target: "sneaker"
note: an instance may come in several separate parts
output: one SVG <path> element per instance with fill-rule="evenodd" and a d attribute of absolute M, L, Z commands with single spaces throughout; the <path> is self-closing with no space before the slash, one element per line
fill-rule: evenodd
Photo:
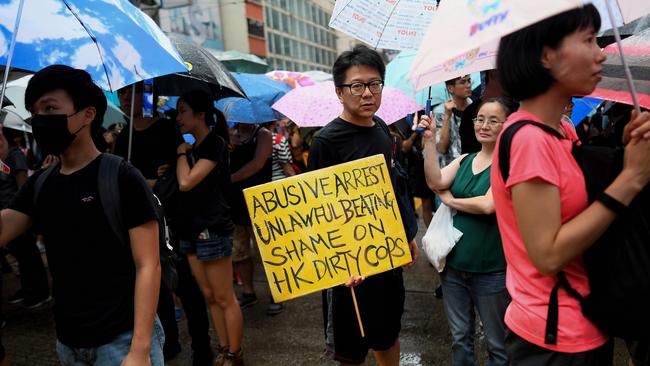
<path fill-rule="evenodd" d="M 253 292 L 252 294 L 242 293 L 241 297 L 238 300 L 240 307 L 242 310 L 248 308 L 257 303 L 257 298 L 255 294 Z"/>
<path fill-rule="evenodd" d="M 6 320 L 3 319 L 0 323 L 0 329 L 4 329 L 7 325 L 7 324 Z"/>
<path fill-rule="evenodd" d="M 283 304 L 272 302 L 268 305 L 266 313 L 268 316 L 272 316 L 277 315 L 283 312 L 284 308 Z"/>
<path fill-rule="evenodd" d="M 13 305 L 22 303 L 24 300 L 24 296 L 23 291 L 22 289 L 18 289 L 12 296 L 8 298 L 8 303 Z"/>
<path fill-rule="evenodd" d="M 241 348 L 238 352 L 234 353 L 228 352 L 225 356 L 225 361 L 222 366 L 244 366 L 243 356 L 243 352 Z"/>
<path fill-rule="evenodd" d="M 229 347 L 227 346 L 223 346 L 225 347 L 218 346 L 217 349 L 217 356 L 215 361 L 214 366 L 223 366 L 225 362 L 226 356 L 228 353 Z"/>
<path fill-rule="evenodd" d="M 34 310 L 39 308 L 47 304 L 53 300 L 53 299 L 49 294 L 46 298 L 36 299 L 25 299 L 23 306 L 28 310 Z"/>

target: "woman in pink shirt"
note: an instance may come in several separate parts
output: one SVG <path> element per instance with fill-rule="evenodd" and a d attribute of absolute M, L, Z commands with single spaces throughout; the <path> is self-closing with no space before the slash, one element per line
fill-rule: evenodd
<path fill-rule="evenodd" d="M 507 336 L 506 347 L 512 365 L 612 365 L 613 344 L 596 326 L 582 315 L 579 303 L 562 289 L 558 291 L 558 324 L 556 337 L 545 337 L 550 294 L 557 281 L 557 274 L 563 272 L 571 286 L 584 297 L 590 290 L 581 256 L 617 217 L 611 202 L 627 206 L 650 179 L 650 114 L 634 115 L 625 132 L 626 147 L 624 169 L 611 185 L 605 189 L 603 198 L 589 205 L 583 174 L 571 154 L 572 146 L 577 137 L 573 126 L 561 120 L 566 102 L 572 96 L 590 94 L 600 80 L 604 55 L 596 42 L 596 33 L 600 28 L 600 16 L 592 4 L 557 15 L 502 38 L 498 53 L 497 66 L 503 90 L 522 103 L 520 110 L 511 115 L 504 126 L 504 130 L 516 121 L 529 120 L 548 125 L 564 137 L 558 138 L 533 125 L 525 125 L 514 136 L 511 143 L 509 175 L 505 183 L 498 168 L 491 171 L 491 183 L 507 266 L 506 285 L 512 299 L 505 316 L 505 322 L 510 331 Z M 493 166 L 499 167 L 499 154 L 494 154 Z"/>

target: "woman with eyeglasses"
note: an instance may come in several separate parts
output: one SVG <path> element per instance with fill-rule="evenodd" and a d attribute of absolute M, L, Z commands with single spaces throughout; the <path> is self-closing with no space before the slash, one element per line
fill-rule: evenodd
<path fill-rule="evenodd" d="M 473 121 L 476 138 L 482 146 L 478 153 L 460 155 L 441 170 L 438 159 L 436 144 L 436 123 L 432 121 L 431 116 L 421 116 L 418 126 L 426 129 L 423 134 L 425 163 L 425 176 L 429 187 L 436 192 L 444 204 L 457 211 L 452 224 L 464 234 L 447 257 L 444 271 L 440 275 L 444 295 L 443 300 L 452 337 L 452 360 L 454 366 L 473 365 L 477 363 L 474 355 L 475 315 L 477 310 L 485 329 L 489 355 L 488 366 L 509 365 L 505 347 L 505 335 L 504 314 L 510 299 L 505 286 L 505 274 L 506 264 L 496 219 L 490 184 L 490 174 L 493 154 L 497 138 L 506 119 L 517 106 L 515 102 L 500 97 L 488 99 L 480 106 L 477 116 Z"/>

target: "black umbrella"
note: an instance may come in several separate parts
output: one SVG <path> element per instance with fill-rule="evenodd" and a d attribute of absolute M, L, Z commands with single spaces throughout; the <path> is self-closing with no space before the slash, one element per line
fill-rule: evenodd
<path fill-rule="evenodd" d="M 187 73 L 180 73 L 163 76 L 155 79 L 154 86 L 159 95 L 177 96 L 194 89 L 202 89 L 208 91 L 217 99 L 228 97 L 247 97 L 242 88 L 222 63 L 216 59 L 213 55 L 201 46 L 181 36 L 174 34 L 168 34 L 169 37 L 188 67 Z"/>

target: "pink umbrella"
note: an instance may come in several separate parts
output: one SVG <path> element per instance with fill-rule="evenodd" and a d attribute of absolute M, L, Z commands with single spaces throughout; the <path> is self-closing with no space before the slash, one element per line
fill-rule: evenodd
<path fill-rule="evenodd" d="M 275 103 L 272 108 L 286 116 L 301 127 L 323 127 L 342 113 L 343 107 L 335 94 L 335 87 L 332 80 L 314 85 L 292 90 Z M 382 105 L 376 114 L 388 124 L 393 123 L 421 109 L 415 100 L 396 88 L 385 87 L 382 92 Z"/>
<path fill-rule="evenodd" d="M 283 82 L 288 84 L 294 89 L 302 87 L 309 86 L 316 84 L 313 79 L 309 76 L 305 74 L 298 72 L 277 70 L 266 73 L 265 75 L 273 80 Z"/>

